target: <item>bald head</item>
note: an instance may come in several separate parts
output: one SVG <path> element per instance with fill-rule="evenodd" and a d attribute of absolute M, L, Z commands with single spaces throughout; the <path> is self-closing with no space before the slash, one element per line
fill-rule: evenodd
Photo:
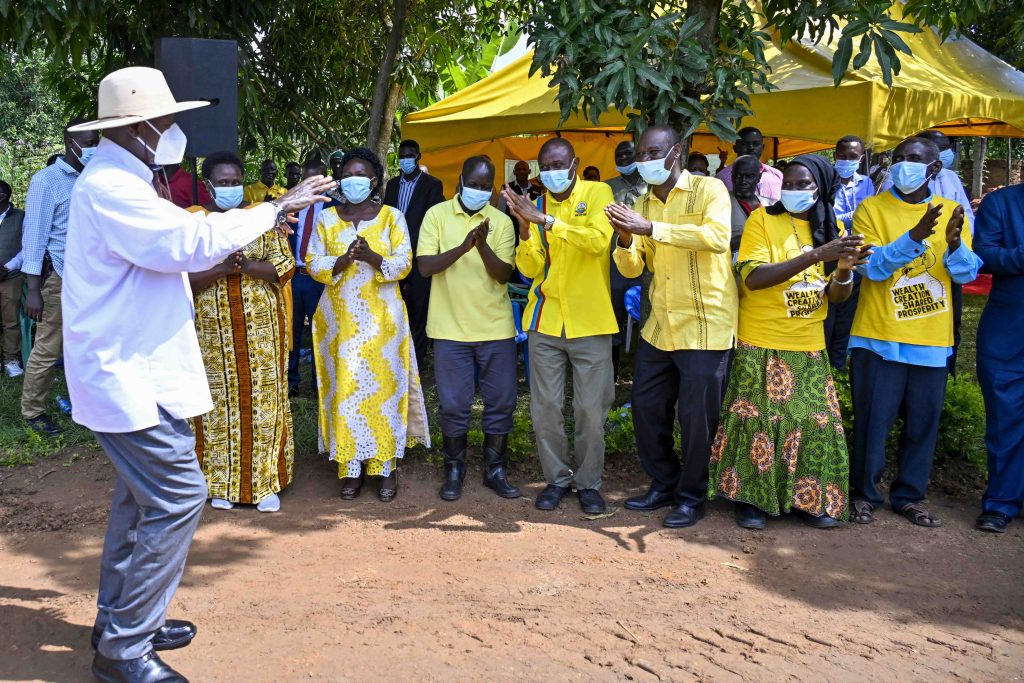
<path fill-rule="evenodd" d="M 571 158 L 575 156 L 574 148 L 568 140 L 559 137 L 555 137 L 546 141 L 541 148 L 538 157 L 539 160 L 548 155 L 556 154 L 563 155 L 567 154 Z"/>
<path fill-rule="evenodd" d="M 548 140 L 543 144 L 538 155 L 538 164 L 541 171 L 572 169 L 575 165 L 576 157 L 572 144 L 563 138 L 554 137 Z"/>
<path fill-rule="evenodd" d="M 677 131 L 670 126 L 661 124 L 648 127 L 641 136 L 640 146 L 643 146 L 644 139 L 657 139 L 669 148 L 680 143 L 680 137 Z"/>

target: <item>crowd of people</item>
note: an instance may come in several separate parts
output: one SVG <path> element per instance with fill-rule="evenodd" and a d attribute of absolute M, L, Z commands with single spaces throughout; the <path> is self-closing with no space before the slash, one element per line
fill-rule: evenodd
<path fill-rule="evenodd" d="M 763 163 L 764 138 L 754 127 L 740 130 L 733 161 L 711 177 L 709 163 L 668 126 L 656 125 L 614 149 L 617 177 L 601 183 L 597 167 L 584 168 L 569 140 L 551 137 L 538 149 L 536 179 L 527 160 L 515 162 L 512 181 L 499 186 L 494 162 L 484 155 L 467 158 L 452 196 L 423 166 L 415 140 L 398 145 L 399 175 L 386 182 L 381 158 L 365 147 L 286 165 L 283 188 L 273 159 L 260 164 L 258 182 L 245 186 L 243 160 L 226 150 L 205 157 L 198 183 L 180 165 L 187 142 L 173 115 L 206 102 L 175 102 L 158 71 L 136 67 L 110 73 L 100 86 L 98 120 L 69 122 L 62 156 L 33 176 L 23 211 L 13 207 L 10 185 L 0 182 L 0 310 L 3 316 L 2 360 L 8 376 L 23 375 L 22 413 L 28 427 L 50 436 L 60 430 L 46 415 L 45 400 L 57 361 L 63 356 L 75 420 L 91 429 L 119 472 L 102 562 L 93 672 L 102 681 L 180 679 L 152 651 L 187 645 L 196 627 L 164 615 L 205 502 L 222 511 L 243 503 L 272 514 L 293 474 L 294 447 L 289 399 L 298 389 L 306 323 L 311 323 L 314 392 L 319 401 L 319 450 L 337 463 L 340 497 L 355 500 L 370 476 L 385 503 L 397 497 L 399 462 L 411 444 L 431 444 L 420 372 L 432 358 L 445 459 L 439 498 L 455 502 L 464 491 L 473 396 L 483 397 L 483 484 L 504 498 L 522 495 L 509 480 L 507 454 L 517 396 L 517 326 L 528 336 L 530 415 L 546 486 L 534 499 L 538 510 L 554 510 L 574 488 L 584 513 L 603 514 L 604 424 L 615 395 L 627 289 L 642 282 L 646 309 L 634 362 L 632 408 L 639 460 L 652 483 L 623 506 L 636 512 L 668 508 L 663 525 L 683 529 L 701 521 L 710 497 L 733 501 L 737 525 L 762 530 L 770 517 L 795 511 L 814 529 L 872 522 L 887 500 L 880 486 L 891 426 L 903 419 L 888 505 L 916 526 L 937 527 L 943 522 L 924 505 L 949 371 L 958 341 L 962 287 L 986 267 L 996 278 L 978 333 L 978 373 L 988 410 L 989 482 L 977 528 L 1003 532 L 1024 504 L 1024 343 L 1013 325 L 1024 317 L 1024 185 L 998 191 L 982 203 L 977 220 L 957 175 L 949 139 L 934 130 L 906 139 L 870 175 L 864 142 L 851 134 L 837 141 L 834 158 L 803 154 L 779 168 Z M 848 446 L 833 373 L 850 365 L 854 447 Z M 32 353 L 22 371 L 18 317 L 23 312 L 37 322 Z M 507 294 L 512 280 L 522 281 L 529 294 L 519 322 Z M 562 408 L 571 371 L 574 441 L 571 449 Z"/>

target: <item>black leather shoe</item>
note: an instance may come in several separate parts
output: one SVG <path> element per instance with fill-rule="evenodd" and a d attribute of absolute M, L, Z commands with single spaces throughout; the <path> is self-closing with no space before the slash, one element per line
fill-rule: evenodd
<path fill-rule="evenodd" d="M 743 528 L 753 530 L 761 530 L 765 529 L 767 516 L 764 512 L 755 506 L 747 503 L 739 502 L 735 502 L 735 519 L 737 524 Z"/>
<path fill-rule="evenodd" d="M 603 514 L 606 510 L 606 504 L 598 489 L 580 489 L 578 492 L 579 501 L 583 512 L 590 515 L 597 514 Z"/>
<path fill-rule="evenodd" d="M 507 462 L 507 435 L 485 435 L 484 448 L 484 460 L 485 464 L 483 480 L 483 484 L 504 498 L 512 499 L 521 497 L 521 491 L 508 481 L 506 472 Z"/>
<path fill-rule="evenodd" d="M 696 506 L 692 506 L 683 504 L 676 505 L 663 521 L 663 526 L 669 528 L 686 528 L 692 526 L 705 517 L 705 507 L 703 503 Z"/>
<path fill-rule="evenodd" d="M 187 646 L 194 638 L 197 632 L 196 626 L 191 622 L 184 620 L 167 619 L 164 626 L 155 632 L 152 641 L 153 650 L 162 651 L 173 650 Z M 94 627 L 91 638 L 92 649 L 96 650 L 102 634 L 98 627 Z"/>
<path fill-rule="evenodd" d="M 41 435 L 48 437 L 55 437 L 61 435 L 62 431 L 47 415 L 43 414 L 34 418 L 26 420 L 27 426 Z"/>
<path fill-rule="evenodd" d="M 537 498 L 535 502 L 535 507 L 540 510 L 550 511 L 556 509 L 559 505 L 562 499 L 569 491 L 569 487 L 565 487 L 549 484 L 545 488 Z"/>
<path fill-rule="evenodd" d="M 188 683 L 187 679 L 163 662 L 156 653 L 151 651 L 139 658 L 130 660 L 111 660 L 96 652 L 92 665 L 92 672 L 95 678 L 102 683 Z"/>
<path fill-rule="evenodd" d="M 673 505 L 675 501 L 675 497 L 673 492 L 661 491 L 651 486 L 646 494 L 629 498 L 624 502 L 624 508 L 635 511 L 652 511 Z"/>
<path fill-rule="evenodd" d="M 813 528 L 822 529 L 831 529 L 841 526 L 841 522 L 826 515 L 817 516 L 807 513 L 803 513 L 802 517 L 805 524 Z"/>
<path fill-rule="evenodd" d="M 993 533 L 1004 533 L 1011 521 L 1010 517 L 1002 513 L 993 511 L 985 511 L 977 518 L 975 528 L 978 530 Z"/>
<path fill-rule="evenodd" d="M 466 435 L 456 437 L 443 436 L 443 440 L 445 456 L 445 480 L 439 492 L 440 497 L 448 502 L 458 500 L 461 496 L 465 472 L 465 463 L 468 440 Z"/>

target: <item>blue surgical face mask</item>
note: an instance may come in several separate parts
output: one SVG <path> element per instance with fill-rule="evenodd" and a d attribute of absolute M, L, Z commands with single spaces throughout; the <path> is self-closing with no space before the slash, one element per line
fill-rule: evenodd
<path fill-rule="evenodd" d="M 239 206 L 243 199 L 244 186 L 217 187 L 213 187 L 214 193 L 213 199 L 215 203 L 220 209 L 225 210 L 233 209 Z"/>
<path fill-rule="evenodd" d="M 781 202 L 785 208 L 790 213 L 803 213 L 810 209 L 815 203 L 815 190 L 781 190 Z"/>
<path fill-rule="evenodd" d="M 493 193 L 472 188 L 461 186 L 459 193 L 461 200 L 465 207 L 471 211 L 477 211 L 484 207 L 490 200 Z M 462 182 L 460 177 L 460 183 Z"/>
<path fill-rule="evenodd" d="M 79 151 L 76 155 L 83 167 L 86 166 L 96 150 L 96 147 L 79 147 L 76 142 L 74 146 L 78 147 Z"/>
<path fill-rule="evenodd" d="M 909 194 L 921 188 L 929 179 L 928 165 L 923 163 L 903 161 L 893 164 L 890 171 L 894 186 L 903 194 Z"/>
<path fill-rule="evenodd" d="M 835 168 L 839 176 L 844 179 L 852 178 L 859 168 L 861 163 L 860 159 L 855 160 L 835 160 Z"/>
<path fill-rule="evenodd" d="M 631 175 L 636 171 L 637 167 L 637 163 L 635 161 L 625 166 L 621 166 L 617 165 L 615 167 L 617 171 L 620 175 L 626 176 Z"/>
<path fill-rule="evenodd" d="M 372 190 L 370 178 L 360 176 L 350 176 L 344 178 L 340 181 L 340 185 L 342 193 L 347 201 L 352 204 L 359 204 L 366 200 Z"/>
<path fill-rule="evenodd" d="M 658 159 L 640 162 L 637 163 L 638 170 L 642 178 L 648 185 L 655 186 L 659 186 L 665 183 L 671 175 L 671 168 L 664 168 L 667 157 Z"/>
<path fill-rule="evenodd" d="M 573 179 L 573 174 L 571 176 L 572 166 L 568 169 L 560 169 L 540 172 L 540 178 L 543 185 L 551 192 L 555 194 L 559 194 L 568 190 L 572 183 Z"/>
<path fill-rule="evenodd" d="M 417 167 L 416 158 L 399 158 L 399 166 L 403 173 L 408 174 L 412 174 Z"/>
<path fill-rule="evenodd" d="M 939 158 L 943 165 L 943 168 L 947 169 L 952 167 L 954 163 L 955 159 L 955 152 L 951 149 L 947 149 L 940 152 Z"/>

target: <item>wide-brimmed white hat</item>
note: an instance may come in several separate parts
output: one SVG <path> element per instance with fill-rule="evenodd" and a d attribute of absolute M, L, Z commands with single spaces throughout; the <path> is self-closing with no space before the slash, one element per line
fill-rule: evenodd
<path fill-rule="evenodd" d="M 162 72 L 156 69 L 145 67 L 128 67 L 113 72 L 104 77 L 99 86 L 98 99 L 98 119 L 68 128 L 70 132 L 115 128 L 209 105 L 210 101 L 194 101 L 176 102 Z"/>

